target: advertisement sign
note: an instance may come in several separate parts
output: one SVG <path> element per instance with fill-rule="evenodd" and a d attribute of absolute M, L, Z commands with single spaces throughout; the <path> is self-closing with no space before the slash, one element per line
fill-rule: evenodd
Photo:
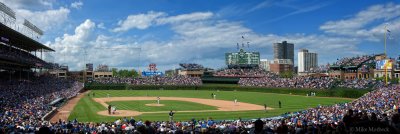
<path fill-rule="evenodd" d="M 162 72 L 158 71 L 144 71 L 143 73 L 142 71 L 142 76 L 163 76 L 164 74 Z"/>
<path fill-rule="evenodd" d="M 393 61 L 389 59 L 384 59 L 386 60 L 380 60 L 376 62 L 376 69 L 379 70 L 384 70 L 385 68 L 388 69 L 392 69 L 393 65 L 393 63 L 392 65 Z"/>

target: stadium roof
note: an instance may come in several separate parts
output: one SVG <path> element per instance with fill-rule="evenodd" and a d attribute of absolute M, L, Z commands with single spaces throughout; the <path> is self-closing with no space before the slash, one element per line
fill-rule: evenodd
<path fill-rule="evenodd" d="M 26 36 L 21 33 L 16 31 L 1 23 L 0 24 L 0 36 L 3 37 L 7 38 L 9 40 L 10 44 L 16 47 L 29 51 L 36 51 L 41 49 L 44 51 L 54 51 L 54 50 Z"/>

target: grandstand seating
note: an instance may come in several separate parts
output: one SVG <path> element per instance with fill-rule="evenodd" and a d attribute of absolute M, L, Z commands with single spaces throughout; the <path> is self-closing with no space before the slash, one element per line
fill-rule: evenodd
<path fill-rule="evenodd" d="M 277 75 L 273 73 L 265 71 L 266 70 L 260 69 L 224 69 L 216 71 L 213 75 L 219 77 L 238 77 L 236 78 L 245 77 L 277 77 Z"/>
<path fill-rule="evenodd" d="M 157 77 L 152 77 L 132 78 L 120 78 L 116 77 L 108 78 L 97 78 L 92 81 L 92 82 L 96 83 L 107 84 L 121 84 L 140 85 L 181 85 L 192 86 L 201 85 L 202 83 L 201 79 L 198 77 L 181 76 L 163 77 L 159 76 Z"/>
<path fill-rule="evenodd" d="M 0 45 L 0 59 L 3 60 L 12 62 L 16 63 L 25 64 L 30 66 L 49 67 L 50 65 L 44 61 L 37 57 L 27 52 L 19 50 L 9 47 L 2 45 Z"/>
<path fill-rule="evenodd" d="M 72 80 L 64 79 L 60 79 L 49 77 L 43 76 L 41 77 L 30 78 L 30 80 L 16 81 L 18 80 L 6 80 L 0 79 L 0 100 L 1 104 L 0 115 L 0 133 L 9 133 L 13 132 L 18 129 L 25 129 L 25 132 L 35 132 L 40 125 L 41 120 L 46 114 L 52 110 L 51 103 L 56 100 L 60 98 L 70 98 L 77 95 L 78 92 L 83 88 L 83 84 Z"/>
<path fill-rule="evenodd" d="M 374 62 L 375 57 L 383 54 L 374 54 L 372 55 L 367 55 L 352 57 L 346 57 L 339 59 L 330 67 L 333 68 L 352 68 L 356 69 L 360 67 L 364 64 L 370 64 L 370 62 Z"/>

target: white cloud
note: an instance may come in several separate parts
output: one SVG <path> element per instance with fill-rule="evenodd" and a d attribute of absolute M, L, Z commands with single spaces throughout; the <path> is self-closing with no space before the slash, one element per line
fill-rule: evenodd
<path fill-rule="evenodd" d="M 106 29 L 106 26 L 105 28 L 104 23 L 100 23 L 96 26 L 100 29 Z"/>
<path fill-rule="evenodd" d="M 63 64 L 67 64 L 71 70 L 80 70 L 84 67 L 84 63 L 94 63 L 95 65 L 102 64 L 107 64 L 111 66 L 123 66 L 129 64 L 133 66 L 138 63 L 138 53 L 139 49 L 134 48 L 138 45 L 131 40 L 127 39 L 121 39 L 116 37 L 96 34 L 96 24 L 90 20 L 86 20 L 75 28 L 74 34 L 65 34 L 61 37 L 57 37 L 53 42 L 45 43 L 56 50 L 57 52 L 47 58 L 48 61 L 53 61 L 57 63 Z"/>
<path fill-rule="evenodd" d="M 70 5 L 72 8 L 79 9 L 83 6 L 83 2 L 82 1 L 79 1 L 71 3 L 71 5 Z"/>
<path fill-rule="evenodd" d="M 371 6 L 365 10 L 363 10 L 359 12 L 354 16 L 350 18 L 336 21 L 329 21 L 324 24 L 320 26 L 320 30 L 322 30 L 327 33 L 332 34 L 338 35 L 353 36 L 368 37 L 369 35 L 378 34 L 376 33 L 369 33 L 365 31 L 368 31 L 367 26 L 374 23 L 374 22 L 381 21 L 390 21 L 393 19 L 399 18 L 400 14 L 400 5 L 398 5 L 391 3 L 387 3 L 389 4 L 382 4 Z M 371 30 L 377 32 L 379 31 L 373 30 Z"/>
<path fill-rule="evenodd" d="M 68 16 L 70 12 L 70 10 L 66 8 L 62 7 L 58 8 L 60 9 L 53 9 L 42 11 L 32 11 L 24 9 L 16 9 L 17 15 L 27 19 L 32 22 L 32 23 L 45 31 L 50 29 L 63 23 L 68 19 Z"/>
<path fill-rule="evenodd" d="M 205 20 L 210 18 L 214 15 L 213 14 L 212 12 L 193 12 L 195 13 L 185 14 L 174 16 L 159 18 L 155 21 L 157 21 L 157 24 L 177 23 L 185 22 L 190 21 L 194 21 Z"/>
<path fill-rule="evenodd" d="M 56 52 L 54 56 L 54 62 L 58 63 L 63 64 L 67 63 L 71 68 L 77 70 L 79 66 L 79 68 L 83 67 L 83 63 L 81 63 L 84 51 L 84 48 L 88 47 L 91 40 L 90 36 L 92 36 L 92 32 L 95 27 L 95 23 L 90 20 L 87 20 L 83 22 L 83 23 L 76 27 L 73 35 L 65 34 L 61 37 L 57 37 L 52 43 L 49 43 L 51 48 L 55 49 Z"/>
<path fill-rule="evenodd" d="M 17 19 L 17 23 L 22 24 L 24 19 L 28 20 L 41 29 L 46 32 L 47 30 L 54 29 L 56 25 L 57 26 L 64 23 L 68 18 L 69 13 L 70 15 L 70 11 L 69 9 L 64 7 L 60 7 L 57 9 L 53 9 L 53 5 L 55 2 L 55 0 L 0 0 L 2 2 L 8 6 L 14 11 L 16 12 Z"/>
<path fill-rule="evenodd" d="M 13 9 L 22 9 L 20 8 L 27 9 L 48 9 L 53 7 L 53 2 L 54 4 L 55 0 L 0 0 L 0 1 L 8 6 Z"/>
<path fill-rule="evenodd" d="M 141 14 L 133 15 L 129 15 L 125 20 L 121 21 L 118 22 L 118 27 L 113 29 L 112 31 L 116 32 L 120 32 L 127 31 L 134 28 L 141 29 L 145 29 L 149 27 L 154 24 L 155 24 L 155 21 L 153 21 L 157 18 L 165 15 L 166 14 L 162 12 L 158 12 L 150 11 L 146 14 Z"/>
<path fill-rule="evenodd" d="M 309 12 L 317 10 L 329 5 L 329 3 L 321 3 L 323 4 L 319 4 L 306 7 L 296 9 L 295 11 L 289 13 L 287 14 L 279 16 L 281 17 L 274 18 L 268 21 L 269 22 L 277 21 L 291 16 L 295 15 Z"/>
<path fill-rule="evenodd" d="M 247 12 L 252 12 L 263 8 L 268 7 L 274 4 L 273 3 L 273 2 L 269 0 L 264 0 L 263 2 L 259 3 L 253 7 L 248 10 Z"/>
<path fill-rule="evenodd" d="M 120 32 L 127 31 L 134 28 L 143 30 L 148 28 L 154 25 L 173 24 L 187 22 L 192 21 L 196 21 L 205 20 L 211 18 L 214 14 L 210 12 L 196 12 L 188 14 L 183 14 L 175 16 L 167 16 L 167 14 L 163 12 L 158 12 L 150 11 L 146 14 L 129 15 L 129 16 L 124 20 L 119 21 L 118 26 L 111 31 L 116 32 Z"/>

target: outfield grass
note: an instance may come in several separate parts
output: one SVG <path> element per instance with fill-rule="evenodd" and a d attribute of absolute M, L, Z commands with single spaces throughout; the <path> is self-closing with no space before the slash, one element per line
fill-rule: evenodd
<path fill-rule="evenodd" d="M 217 94 L 217 99 L 234 101 L 235 96 L 239 102 L 244 102 L 262 105 L 266 104 L 274 109 L 267 112 L 261 111 L 248 111 L 226 112 L 204 112 L 188 113 L 180 112 L 176 113 L 174 118 L 177 120 L 188 120 L 192 118 L 200 119 L 203 118 L 212 117 L 215 119 L 236 119 L 240 117 L 244 119 L 249 118 L 270 117 L 280 115 L 287 112 L 293 112 L 321 105 L 331 105 L 338 103 L 348 102 L 353 99 L 341 98 L 311 97 L 282 94 L 267 93 L 234 91 L 223 91 L 185 90 L 94 90 L 89 94 L 95 93 L 95 98 L 100 98 L 107 97 L 107 93 L 112 97 L 142 96 L 157 96 L 164 97 L 162 96 L 200 98 L 206 98 L 211 99 L 211 93 Z M 119 117 L 100 116 L 95 113 L 99 112 L 107 109 L 98 103 L 92 100 L 91 97 L 86 96 L 80 100 L 77 105 L 71 113 L 69 119 L 77 118 L 80 121 L 92 121 L 96 122 L 109 121 L 113 121 Z M 148 120 L 168 120 L 168 115 L 165 113 L 147 113 L 136 117 L 137 119 Z M 278 101 L 282 101 L 282 108 L 278 108 Z"/>
<path fill-rule="evenodd" d="M 162 100 L 159 102 L 165 106 L 146 106 L 146 104 L 156 103 L 156 101 L 154 100 L 143 100 L 141 101 L 117 101 L 107 102 L 107 104 L 116 106 L 118 108 L 116 109 L 127 110 L 132 110 L 142 112 L 149 112 L 164 111 L 168 111 L 172 110 L 177 111 L 188 111 L 207 110 L 217 110 L 218 108 L 213 106 L 205 105 L 198 103 L 182 101 L 168 100 Z"/>

